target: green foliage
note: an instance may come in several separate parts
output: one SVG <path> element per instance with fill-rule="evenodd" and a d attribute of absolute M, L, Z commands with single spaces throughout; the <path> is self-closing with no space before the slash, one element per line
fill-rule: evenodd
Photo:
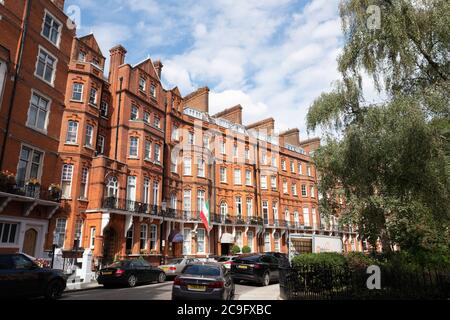
<path fill-rule="evenodd" d="M 346 260 L 344 256 L 340 254 L 336 253 L 319 253 L 317 254 L 313 253 L 308 254 L 302 254 L 295 256 L 292 260 L 292 265 L 295 267 L 299 266 L 303 266 L 334 267 L 340 267 L 344 268 L 346 264 Z"/>
<path fill-rule="evenodd" d="M 242 251 L 242 253 L 246 254 L 247 253 L 251 253 L 251 248 L 248 246 L 243 246 Z"/>
<path fill-rule="evenodd" d="M 241 252 L 241 250 L 239 246 L 235 245 L 234 245 L 231 250 L 231 251 L 233 254 L 237 254 Z"/>
<path fill-rule="evenodd" d="M 404 0 L 393 1 L 377 0 L 341 0 L 340 12 L 345 34 L 345 44 L 343 52 L 338 61 L 342 79 L 331 93 L 324 93 L 313 102 L 307 117 L 309 131 L 321 127 L 327 135 L 326 143 L 314 153 L 314 160 L 321 177 L 319 191 L 326 196 L 320 200 L 320 211 L 325 217 L 342 213 L 341 223 L 357 225 L 359 233 L 373 245 L 380 239 L 384 250 L 390 250 L 393 244 L 400 245 L 401 249 L 435 260 L 437 251 L 444 261 L 445 253 L 449 251 L 450 199 L 450 93 L 448 49 L 450 45 L 450 34 L 447 29 L 450 22 L 450 2 L 445 0 L 421 1 L 420 5 Z M 378 88 L 387 98 L 383 103 L 376 105 L 367 104 L 363 101 L 361 79 L 364 72 L 372 76 Z M 366 27 L 370 14 L 366 12 L 369 5 L 377 5 L 381 10 L 382 19 L 379 30 L 370 30 Z M 339 196 L 344 196 L 347 201 L 345 207 L 339 204 Z"/>

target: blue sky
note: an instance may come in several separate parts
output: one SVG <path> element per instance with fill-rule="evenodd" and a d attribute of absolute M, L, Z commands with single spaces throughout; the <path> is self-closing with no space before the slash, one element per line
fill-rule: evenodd
<path fill-rule="evenodd" d="M 198 87 L 207 86 L 211 89 L 210 98 L 210 114 L 240 103 L 243 107 L 244 123 L 250 123 L 268 117 L 274 117 L 279 131 L 297 127 L 301 130 L 301 140 L 307 138 L 305 119 L 309 106 L 322 91 L 330 91 L 332 82 L 339 79 L 336 59 L 342 48 L 343 41 L 338 10 L 338 0 L 181 0 L 177 1 L 133 0 L 66 0 L 66 11 L 71 11 L 75 5 L 81 10 L 80 27 L 76 33 L 80 36 L 93 32 L 98 40 L 104 55 L 108 57 L 110 47 L 120 43 L 128 49 L 127 63 L 134 64 L 150 56 L 153 60 L 160 59 L 163 63 L 163 83 L 166 89 L 178 86 L 182 94 L 186 95 Z M 373 90 L 368 88 L 370 97 Z"/>

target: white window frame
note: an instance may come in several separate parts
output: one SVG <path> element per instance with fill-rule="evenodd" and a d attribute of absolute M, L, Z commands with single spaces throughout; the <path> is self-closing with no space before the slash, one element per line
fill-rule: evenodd
<path fill-rule="evenodd" d="M 261 175 L 261 189 L 266 190 L 267 190 L 267 176 L 265 175 Z"/>
<path fill-rule="evenodd" d="M 187 189 L 183 191 L 183 210 L 189 212 L 193 211 L 192 210 L 192 191 Z"/>
<path fill-rule="evenodd" d="M 68 120 L 67 124 L 68 123 L 66 135 L 66 139 L 65 144 L 77 145 L 78 139 L 78 132 L 79 122 L 77 121 L 72 120 Z M 71 130 L 71 124 L 75 124 L 75 127 L 74 134 L 75 132 L 74 139 L 70 139 L 69 141 L 69 134 L 73 134 L 73 132 Z M 70 137 L 72 138 L 72 136 Z"/>
<path fill-rule="evenodd" d="M 149 140 L 145 139 L 144 146 L 144 159 L 147 160 L 151 160 L 152 150 L 152 142 Z"/>
<path fill-rule="evenodd" d="M 150 178 L 146 177 L 144 177 L 143 190 L 143 203 L 148 205 L 149 203 L 150 205 L 150 188 L 151 182 Z"/>
<path fill-rule="evenodd" d="M 151 224 L 150 227 L 150 236 L 149 240 L 150 244 L 150 250 L 156 250 L 157 247 L 158 231 L 157 225 L 153 224 Z"/>
<path fill-rule="evenodd" d="M 155 143 L 154 146 L 154 161 L 159 164 L 161 162 L 160 158 L 161 154 L 161 147 L 160 145 Z"/>
<path fill-rule="evenodd" d="M 45 152 L 42 150 L 27 144 L 22 144 L 20 150 L 16 172 L 16 179 L 18 179 L 19 169 L 21 159 L 21 155 L 23 148 L 31 149 L 30 150 L 30 157 L 27 161 L 27 165 L 25 171 L 24 181 L 17 181 L 18 183 L 21 182 L 26 182 L 26 180 L 30 179 L 31 175 L 31 168 L 33 163 L 37 164 L 33 162 L 33 154 L 36 152 L 41 154 L 40 161 L 38 165 L 37 176 L 37 178 L 40 182 L 42 175 L 44 162 Z"/>
<path fill-rule="evenodd" d="M 219 171 L 220 179 L 220 183 L 227 183 L 227 168 L 223 167 L 220 167 Z"/>
<path fill-rule="evenodd" d="M 65 199 L 71 199 L 72 189 L 73 185 L 73 181 L 74 165 L 68 163 L 63 165 L 62 169 L 61 180 L 61 186 L 62 188 L 65 182 L 69 187 L 68 186 L 68 191 L 66 195 L 62 192 L 62 198 Z M 70 177 L 65 174 L 66 169 L 70 173 Z M 62 191 L 64 191 L 63 187 Z"/>
<path fill-rule="evenodd" d="M 130 136 L 129 141 L 129 149 L 128 147 L 129 158 L 136 159 L 138 158 L 139 154 L 139 137 L 134 136 Z M 135 140 L 135 148 L 134 145 L 133 140 L 134 142 Z M 135 155 L 133 151 L 136 150 Z"/>
<path fill-rule="evenodd" d="M 310 226 L 309 207 L 308 209 L 308 207 L 304 207 L 303 210 L 304 225 L 306 226 Z"/>
<path fill-rule="evenodd" d="M 98 135 L 97 140 L 97 148 L 96 148 L 98 152 L 98 154 L 104 154 L 105 140 L 105 136 L 101 135 Z M 99 149 L 100 146 L 100 151 Z"/>
<path fill-rule="evenodd" d="M 204 178 L 205 176 L 205 160 L 201 158 L 198 158 L 197 163 L 197 176 L 200 177 Z"/>
<path fill-rule="evenodd" d="M 47 50 L 43 47 L 39 45 L 38 53 L 37 55 L 35 67 L 34 76 L 38 78 L 53 87 L 54 87 L 54 84 L 56 76 L 56 72 L 58 63 L 58 59 Z M 46 68 L 44 66 L 44 75 L 42 76 L 37 74 L 38 68 L 38 63 L 39 65 L 41 51 L 45 53 L 46 55 L 51 57 L 54 61 L 53 69 L 52 72 L 51 79 L 52 80 L 48 81 L 45 79 L 45 72 Z M 45 66 L 47 65 L 45 62 Z"/>
<path fill-rule="evenodd" d="M 86 125 L 85 134 L 85 146 L 91 148 L 93 148 L 93 144 L 94 130 L 94 126 L 93 126 L 89 124 Z M 90 131 L 90 135 L 89 133 Z"/>
<path fill-rule="evenodd" d="M 131 107 L 130 112 L 130 121 L 137 121 L 139 118 L 139 110 L 138 106 L 137 106 L 133 104 Z M 137 112 L 134 112 L 135 111 Z M 136 118 L 133 118 L 134 117 Z"/>
<path fill-rule="evenodd" d="M 47 134 L 48 123 L 51 110 L 51 106 L 52 100 L 45 95 L 41 94 L 39 91 L 32 89 L 29 104 L 27 116 L 26 126 L 34 130 Z M 36 125 L 32 124 L 29 123 L 30 117 L 30 111 L 33 104 L 34 107 L 33 101 L 33 97 L 36 96 L 40 99 L 38 100 L 46 100 L 47 102 L 47 108 L 45 116 L 44 124 L 44 128 L 40 128 Z M 37 112 L 36 121 L 37 123 L 40 107 L 36 106 L 38 110 Z M 2 90 L 2 87 L 0 82 L 0 90 Z M 1 91 L 0 93 L 0 98 L 1 96 Z"/>
<path fill-rule="evenodd" d="M 139 79 L 139 90 L 145 93 L 146 91 L 146 83 L 147 83 L 145 78 L 141 77 Z"/>
<path fill-rule="evenodd" d="M 80 198 L 83 199 L 87 199 L 88 197 L 89 178 L 89 168 L 87 167 L 83 167 L 81 173 L 81 179 Z"/>
<path fill-rule="evenodd" d="M 90 249 L 94 249 L 95 245 L 96 228 L 97 227 L 90 227 L 90 232 L 89 245 Z"/>
<path fill-rule="evenodd" d="M 65 241 L 67 229 L 67 218 L 57 218 L 55 222 L 54 239 L 53 243 L 59 245 L 60 248 L 64 248 Z M 61 231 L 59 223 L 60 221 L 64 221 L 64 231 Z M 62 241 L 61 246 L 58 242 L 57 244 L 56 241 L 61 241 L 61 237 L 62 239 Z"/>
<path fill-rule="evenodd" d="M 108 118 L 108 114 L 109 104 L 107 101 L 102 100 L 101 104 L 100 105 L 100 113 L 101 117 L 106 118 Z"/>
<path fill-rule="evenodd" d="M 91 87 L 89 93 L 89 98 L 88 103 L 92 106 L 93 106 L 97 107 L 98 93 L 98 89 Z M 93 102 L 91 101 L 92 99 L 93 101 Z"/>
<path fill-rule="evenodd" d="M 1 60 L 0 61 L 0 110 L 1 108 L 2 102 L 5 85 L 6 81 L 7 69 L 7 65 L 5 61 Z"/>
<path fill-rule="evenodd" d="M 197 253 L 200 254 L 204 254 L 206 251 L 206 234 L 205 229 L 201 228 L 198 228 L 197 231 Z M 202 250 L 198 249 L 201 247 L 200 245 L 202 242 Z"/>
<path fill-rule="evenodd" d="M 234 169 L 234 175 L 233 173 L 234 177 L 234 184 L 237 185 L 241 185 L 242 183 L 242 173 L 241 169 Z"/>
<path fill-rule="evenodd" d="M 0 220 L 1 225 L 0 226 L 0 246 L 2 247 L 6 247 L 18 244 L 18 241 L 20 230 L 21 223 L 18 223 L 10 221 L 6 221 Z M 6 236 L 6 240 L 4 243 L 3 239 L 5 230 L 5 225 L 9 225 L 8 233 Z M 13 224 L 15 227 L 13 238 L 14 237 L 12 242 L 10 241 L 12 228 Z"/>
<path fill-rule="evenodd" d="M 278 188 L 277 181 L 277 176 L 272 175 L 271 178 L 271 187 L 273 190 L 277 190 L 278 189 L 277 186 Z"/>
<path fill-rule="evenodd" d="M 192 254 L 192 232 L 191 228 L 184 228 L 183 231 L 183 253 L 184 255 L 188 255 Z"/>
<path fill-rule="evenodd" d="M 253 216 L 253 199 L 251 198 L 247 198 L 246 201 L 246 211 L 247 211 L 246 213 L 248 218 L 254 217 Z"/>
<path fill-rule="evenodd" d="M 184 158 L 183 161 L 183 176 L 192 176 L 192 158 Z"/>
<path fill-rule="evenodd" d="M 72 85 L 72 92 L 71 101 L 80 102 L 84 101 L 83 100 L 84 88 L 84 84 L 79 82 L 74 82 Z M 80 95 L 80 99 L 76 99 L 75 94 L 79 94 Z M 81 91 L 78 90 L 81 88 Z"/>
<path fill-rule="evenodd" d="M 140 250 L 144 250 L 148 249 L 148 225 L 144 223 L 140 225 L 140 236 L 139 240 Z M 142 247 L 142 243 L 144 244 Z"/>
<path fill-rule="evenodd" d="M 252 184 L 252 174 L 251 170 L 246 170 L 246 184 L 247 186 L 251 186 Z"/>
<path fill-rule="evenodd" d="M 52 14 L 46 9 L 44 9 L 43 24 L 42 22 L 41 32 L 41 36 L 48 40 L 51 43 L 56 47 L 59 48 L 61 40 L 63 28 L 63 23 Z M 58 32 L 58 36 L 55 43 L 51 39 L 51 31 L 50 29 L 50 33 L 48 38 L 44 33 L 45 20 L 47 15 L 51 17 L 53 20 L 59 24 L 59 27 L 57 31 Z"/>

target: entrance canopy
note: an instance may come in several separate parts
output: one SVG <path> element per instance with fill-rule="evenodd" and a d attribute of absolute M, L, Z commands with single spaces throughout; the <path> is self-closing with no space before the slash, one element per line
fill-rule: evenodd
<path fill-rule="evenodd" d="M 183 242 L 183 236 L 180 232 L 179 230 L 175 229 L 171 231 L 168 238 L 168 241 L 174 243 Z"/>
<path fill-rule="evenodd" d="M 235 242 L 234 239 L 233 235 L 229 233 L 223 233 L 221 237 L 221 241 L 219 241 L 223 244 L 233 244 Z"/>

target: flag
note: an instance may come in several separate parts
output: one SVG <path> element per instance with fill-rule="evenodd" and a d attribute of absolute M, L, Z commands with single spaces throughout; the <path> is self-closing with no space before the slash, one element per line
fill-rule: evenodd
<path fill-rule="evenodd" d="M 203 205 L 202 209 L 200 213 L 200 217 L 208 233 L 211 231 L 212 227 L 211 222 L 209 209 L 209 205 L 207 201 L 205 201 Z"/>

